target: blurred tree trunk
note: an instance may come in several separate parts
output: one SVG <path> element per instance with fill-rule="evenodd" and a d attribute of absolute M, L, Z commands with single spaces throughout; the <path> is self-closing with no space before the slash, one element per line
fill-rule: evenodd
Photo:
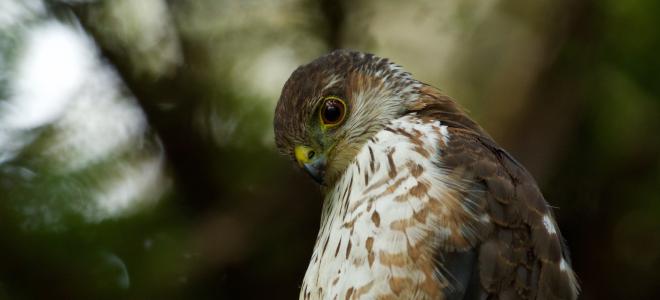
<path fill-rule="evenodd" d="M 582 77 L 588 75 L 564 72 L 565 65 L 558 53 L 563 49 L 567 41 L 575 39 L 588 39 L 588 36 L 580 36 L 584 31 L 584 26 L 590 19 L 587 8 L 587 1 L 564 2 L 553 13 L 551 20 L 560 20 L 556 26 L 548 26 L 544 35 L 543 65 L 530 89 L 531 93 L 525 97 L 525 102 L 522 110 L 511 118 L 502 132 L 501 141 L 534 175 L 540 184 L 544 183 L 552 173 L 555 165 L 561 161 L 566 154 L 567 145 L 572 142 L 571 139 L 585 105 L 584 99 L 585 93 L 580 89 Z M 497 93 L 504 96 L 506 92 Z"/>
<path fill-rule="evenodd" d="M 346 4 L 344 0 L 320 0 L 322 14 L 324 17 L 326 25 L 326 30 L 325 39 L 329 48 L 332 49 L 337 49 L 342 48 L 343 42 L 343 32 L 346 15 L 345 8 L 346 10 Z"/>

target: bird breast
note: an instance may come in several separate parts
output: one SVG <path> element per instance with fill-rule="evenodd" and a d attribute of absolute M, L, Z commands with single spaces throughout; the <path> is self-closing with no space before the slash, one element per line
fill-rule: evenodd
<path fill-rule="evenodd" d="M 320 229 L 309 266 L 303 281 L 300 299 L 373 299 L 382 298 L 405 299 L 435 299 L 441 297 L 441 292 L 449 283 L 437 269 L 433 254 L 441 247 L 467 248 L 472 238 L 465 232 L 466 225 L 485 216 L 477 216 L 471 212 L 460 193 L 461 182 L 442 169 L 442 149 L 450 138 L 446 126 L 437 121 L 425 121 L 412 114 L 395 120 L 367 141 L 325 199 Z"/>

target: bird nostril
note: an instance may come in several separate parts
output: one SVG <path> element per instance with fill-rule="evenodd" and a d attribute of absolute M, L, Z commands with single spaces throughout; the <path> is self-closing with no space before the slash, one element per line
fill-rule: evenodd
<path fill-rule="evenodd" d="M 314 151 L 310 151 L 308 154 L 308 159 L 312 159 L 314 157 L 315 153 Z"/>

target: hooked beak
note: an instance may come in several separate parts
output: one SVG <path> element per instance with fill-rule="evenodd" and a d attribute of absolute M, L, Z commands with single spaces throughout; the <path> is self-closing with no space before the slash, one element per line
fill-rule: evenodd
<path fill-rule="evenodd" d="M 320 153 L 316 153 L 312 148 L 305 146 L 296 146 L 294 150 L 296 159 L 298 163 L 317 183 L 322 185 L 325 173 L 326 164 L 326 160 L 325 155 Z"/>

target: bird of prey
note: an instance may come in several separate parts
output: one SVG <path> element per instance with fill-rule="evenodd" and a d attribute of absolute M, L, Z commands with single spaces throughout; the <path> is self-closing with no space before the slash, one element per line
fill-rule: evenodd
<path fill-rule="evenodd" d="M 416 80 L 399 66 L 384 58 L 356 51 L 336 50 L 296 69 L 285 84 L 275 111 L 274 125 L 276 144 L 281 152 L 290 156 L 320 184 L 324 198 L 319 234 L 300 290 L 300 299 L 576 299 L 579 289 L 566 248 L 552 212 L 532 177 L 521 164 L 502 148 L 450 98 L 431 86 Z"/>

